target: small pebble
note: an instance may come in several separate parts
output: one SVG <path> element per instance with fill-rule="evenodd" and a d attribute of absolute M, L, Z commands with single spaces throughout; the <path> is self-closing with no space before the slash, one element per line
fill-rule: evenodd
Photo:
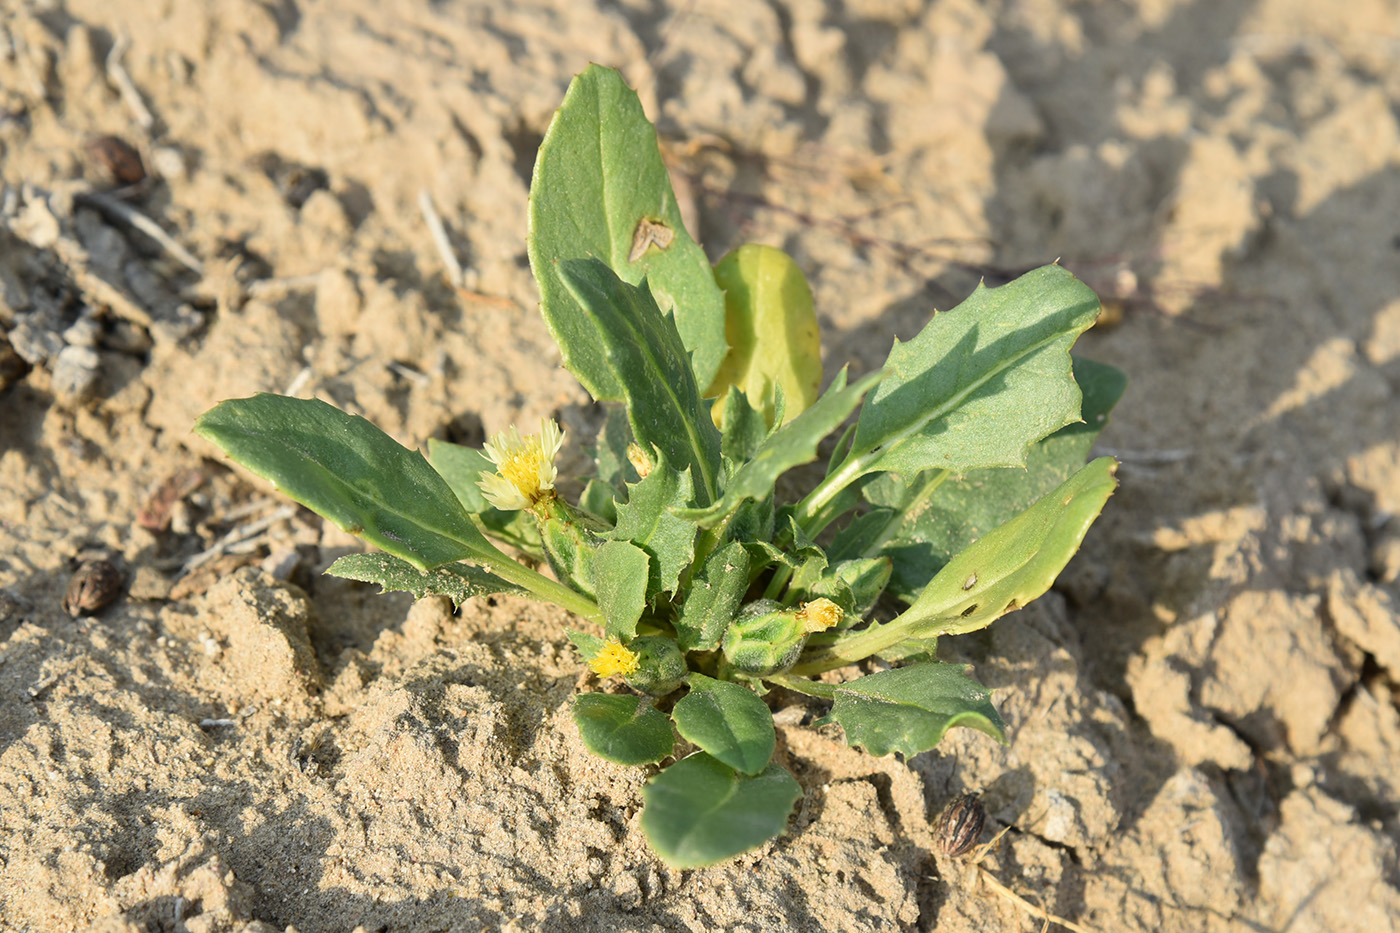
<path fill-rule="evenodd" d="M 100 373 L 100 357 L 96 351 L 88 347 L 70 345 L 64 347 L 54 358 L 52 372 L 52 383 L 55 394 L 67 402 L 80 402 L 89 398 L 95 393 Z"/>
<path fill-rule="evenodd" d="M 112 603 L 120 593 L 124 583 L 123 574 L 107 559 L 89 559 L 81 562 L 75 570 L 62 604 L 64 611 L 74 618 L 86 614 L 94 614 Z"/>
<path fill-rule="evenodd" d="M 110 187 L 124 187 L 138 184 L 145 179 L 147 173 L 140 155 L 136 149 L 119 137 L 111 135 L 102 135 L 89 140 L 84 147 L 92 170 L 93 179 L 99 184 Z"/>

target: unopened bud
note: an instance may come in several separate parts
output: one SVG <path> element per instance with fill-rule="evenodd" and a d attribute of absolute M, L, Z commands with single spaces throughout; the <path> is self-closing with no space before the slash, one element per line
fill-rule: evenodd
<path fill-rule="evenodd" d="M 730 666 L 742 673 L 754 676 L 764 676 L 781 672 L 795 664 L 805 642 L 807 632 L 798 610 L 782 608 L 775 600 L 760 600 L 745 607 L 730 625 L 723 640 L 722 650 Z"/>
<path fill-rule="evenodd" d="M 635 689 L 653 696 L 664 696 L 679 688 L 688 671 L 684 657 L 674 639 L 661 636 L 644 636 L 633 639 L 627 647 L 637 658 L 636 670 L 625 677 L 626 683 Z"/>

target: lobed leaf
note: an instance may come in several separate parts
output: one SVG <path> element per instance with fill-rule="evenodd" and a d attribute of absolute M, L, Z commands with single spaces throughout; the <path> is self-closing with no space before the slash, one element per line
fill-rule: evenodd
<path fill-rule="evenodd" d="M 696 525 L 677 516 L 672 510 L 683 507 L 693 500 L 693 488 L 689 472 L 676 472 L 662 453 L 646 477 L 628 487 L 627 501 L 616 507 L 617 518 L 615 528 L 607 534 L 610 538 L 632 542 L 652 557 L 646 591 L 649 599 L 661 593 L 674 591 L 681 574 L 690 564 L 694 556 L 694 542 L 697 531 Z"/>
<path fill-rule="evenodd" d="M 320 400 L 261 394 L 248 398 L 224 401 L 200 416 L 193 430 L 252 472 L 272 482 L 280 491 L 347 531 L 424 570 L 450 562 L 482 556 L 504 559 L 472 522 L 451 488 L 418 452 L 403 447 L 364 418 L 351 416 Z"/>
<path fill-rule="evenodd" d="M 774 751 L 776 739 L 772 715 L 766 704 L 750 689 L 734 682 L 718 680 L 693 672 L 687 680 L 691 691 L 676 703 L 671 715 L 679 735 L 738 772 L 751 775 L 760 773 L 768 764 Z"/>
<path fill-rule="evenodd" d="M 838 603 L 846 614 L 838 628 L 847 628 L 857 623 L 869 612 L 885 589 L 890 577 L 892 562 L 886 557 L 845 560 L 833 563 L 829 571 L 808 588 L 808 595 L 813 598 L 826 597 Z"/>
<path fill-rule="evenodd" d="M 671 754 L 674 746 L 674 736 L 666 716 L 638 696 L 590 693 L 577 696 L 574 702 L 573 716 L 583 742 L 590 752 L 611 761 L 625 765 L 655 764 Z"/>
<path fill-rule="evenodd" d="M 931 662 L 886 671 L 853 680 L 837 687 L 829 719 L 843 725 L 849 745 L 865 747 L 870 753 L 881 756 L 896 752 L 908 757 L 936 747 L 948 729 L 959 725 L 979 730 L 1005 744 L 1005 724 L 989 701 L 990 691 L 966 676 L 971 666 Z"/>
<path fill-rule="evenodd" d="M 643 790 L 645 804 L 640 824 L 654 851 L 674 870 L 708 866 L 756 847 L 782 833 L 795 802 L 803 793 L 790 772 L 773 762 L 757 776 L 743 775 L 702 751 L 668 767 L 652 779 Z"/>
<path fill-rule="evenodd" d="M 531 267 L 540 289 L 542 314 L 563 355 L 564 363 L 596 400 L 623 401 L 623 386 L 587 313 L 560 276 L 563 261 L 592 257 L 605 263 L 623 280 L 634 285 L 647 278 L 659 306 L 673 314 L 696 381 L 704 387 L 711 384 L 726 352 L 724 300 L 705 255 L 685 229 L 652 126 L 635 94 L 615 70 L 591 65 L 573 80 L 538 150 L 530 189 L 528 250 Z"/>
<path fill-rule="evenodd" d="M 724 396 L 716 400 L 712 413 L 723 412 L 718 421 L 722 428 L 722 452 L 725 459 L 735 469 L 752 459 L 759 447 L 772 431 L 761 413 L 755 409 L 741 390 L 736 386 L 730 386 Z"/>
<path fill-rule="evenodd" d="M 500 593 L 516 595 L 529 595 L 527 591 L 498 577 L 486 570 L 469 564 L 448 563 L 423 572 L 407 561 L 386 553 L 348 554 L 336 560 L 325 572 L 336 577 L 379 584 L 384 592 L 409 592 L 418 600 L 430 595 L 446 595 L 458 606 L 475 597 Z"/>
<path fill-rule="evenodd" d="M 560 277 L 583 310 L 578 312 L 596 336 L 604 364 L 619 386 L 618 398 L 625 401 L 634 437 L 644 450 L 659 449 L 678 471 L 691 470 L 697 504 L 707 505 L 716 498 L 721 464 L 720 437 L 700 396 L 686 350 L 670 317 L 661 315 L 645 280 L 637 287 L 624 282 L 598 259 L 563 261 L 557 266 Z"/>
<path fill-rule="evenodd" d="M 1071 375 L 1070 348 L 1079 334 L 1093 324 L 1100 306 L 1094 293 L 1066 270 L 1056 265 L 1036 269 L 997 289 L 980 286 L 954 309 L 934 316 L 920 334 L 906 343 L 896 342 L 882 370 L 883 380 L 861 409 L 849 462 L 854 472 L 893 471 L 910 479 L 926 469 L 937 468 L 959 473 L 988 467 L 1021 466 L 1032 443 L 1079 418 L 1080 392 Z"/>

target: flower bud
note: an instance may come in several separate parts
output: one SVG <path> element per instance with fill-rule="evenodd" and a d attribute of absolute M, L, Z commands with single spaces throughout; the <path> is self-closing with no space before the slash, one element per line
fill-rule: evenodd
<path fill-rule="evenodd" d="M 839 622 L 843 614 L 839 606 L 826 598 L 819 598 L 794 609 L 783 607 L 773 600 L 760 600 L 745 607 L 727 631 L 722 646 L 725 657 L 732 668 L 752 676 L 764 676 L 784 671 L 796 663 L 809 634 L 826 629 Z"/>
<path fill-rule="evenodd" d="M 636 655 L 637 663 L 635 671 L 625 676 L 625 681 L 636 690 L 658 697 L 667 695 L 680 687 L 688 671 L 686 661 L 677 644 L 673 639 L 661 636 L 642 636 L 632 640 L 627 647 Z"/>
<path fill-rule="evenodd" d="M 723 640 L 722 649 L 728 664 L 741 673 L 756 676 L 778 673 L 792 666 L 796 661 L 805 641 L 805 633 L 796 609 L 786 609 L 774 600 L 760 600 L 745 607 L 730 625 Z"/>

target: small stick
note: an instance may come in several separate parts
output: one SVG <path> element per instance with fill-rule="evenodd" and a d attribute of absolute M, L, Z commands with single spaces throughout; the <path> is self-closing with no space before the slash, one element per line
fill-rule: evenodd
<path fill-rule="evenodd" d="M 508 309 L 517 307 L 516 302 L 510 298 L 485 294 L 480 292 L 472 291 L 462 287 L 457 287 L 456 292 L 461 299 L 475 303 L 492 305 Z"/>
<path fill-rule="evenodd" d="M 1053 923 L 1075 933 L 1092 933 L 1094 932 L 1069 920 L 1050 913 L 1031 903 L 995 878 L 990 872 L 979 865 L 977 869 L 979 873 L 979 877 L 999 894 L 1009 899 L 1033 916 L 1039 917 L 1048 924 Z"/>
<path fill-rule="evenodd" d="M 203 275 L 203 267 L 201 262 L 167 234 L 161 227 L 148 217 L 128 205 L 99 192 L 87 191 L 76 194 L 75 198 L 96 208 L 111 218 L 134 228 L 157 242 L 167 253 L 196 274 Z"/>
<path fill-rule="evenodd" d="M 973 850 L 969 863 L 977 872 L 978 879 L 984 881 L 996 892 L 1019 906 L 1033 916 L 1041 918 L 1044 922 L 1043 931 L 1051 922 L 1075 933 L 1095 933 L 1088 928 L 1076 924 L 1069 920 L 1049 913 L 1033 904 L 1000 881 L 980 864 L 1012 827 L 1007 824 L 990 841 L 979 846 Z"/>
<path fill-rule="evenodd" d="M 286 387 L 282 394 L 287 396 L 298 397 L 307 384 L 312 380 L 314 374 L 310 366 L 304 366 Z"/>
<path fill-rule="evenodd" d="M 157 565 L 163 567 L 182 566 L 183 572 L 188 573 L 214 558 L 233 551 L 240 545 L 260 535 L 276 522 L 289 518 L 296 514 L 297 505 L 284 505 L 273 512 L 259 519 L 231 530 L 205 550 L 185 559 L 177 558 Z"/>
<path fill-rule="evenodd" d="M 118 35 L 106 60 L 105 67 L 108 79 L 116 88 L 125 105 L 130 109 L 138 125 L 149 134 L 155 123 L 153 116 L 145 104 L 142 97 L 122 64 L 122 59 L 130 44 L 129 38 L 124 33 Z"/>
<path fill-rule="evenodd" d="M 395 362 L 388 363 L 389 369 L 406 380 L 421 386 L 431 383 L 431 377 L 424 373 L 403 364 Z"/>
<path fill-rule="evenodd" d="M 260 279 L 249 283 L 246 290 L 250 297 L 266 300 L 280 298 L 291 292 L 306 289 L 314 289 L 317 285 L 320 278 L 319 274 L 310 274 L 277 278 Z"/>
<path fill-rule="evenodd" d="M 419 195 L 419 205 L 421 213 L 443 262 L 448 281 L 454 288 L 461 289 L 464 285 L 464 273 L 461 265 L 453 250 L 441 219 L 437 212 L 427 189 L 421 189 Z"/>

